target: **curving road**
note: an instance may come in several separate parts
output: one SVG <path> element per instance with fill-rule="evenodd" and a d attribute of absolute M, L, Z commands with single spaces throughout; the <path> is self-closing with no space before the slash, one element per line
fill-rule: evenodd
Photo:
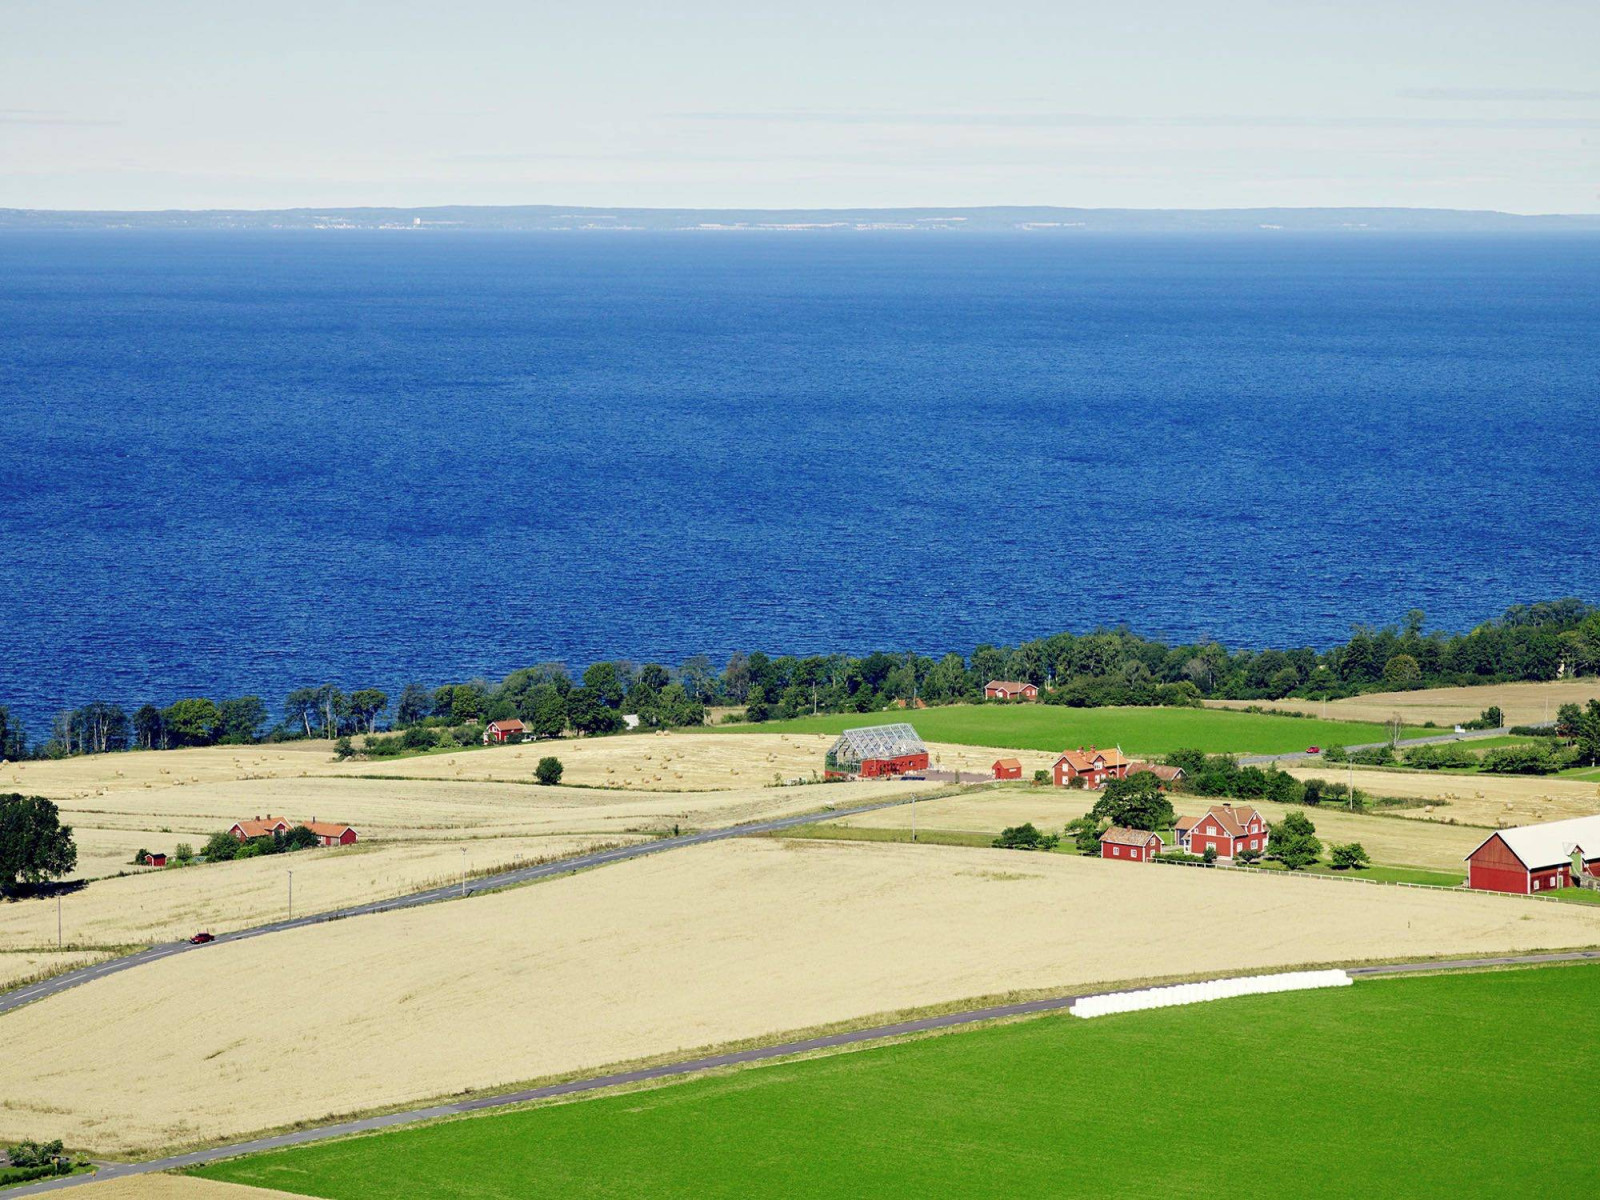
<path fill-rule="evenodd" d="M 339 1122 L 137 1163 L 106 1164 L 94 1174 L 63 1177 L 5 1190 L 6 1197 L 40 1194 L 93 1182 L 191 1167 L 245 1155 L 554 1098 L 684 1076 L 814 1052 L 989 1021 L 1065 1010 L 1082 997 L 1074 994 L 1005 1005 L 983 1007 L 637 1069 L 594 1076 L 502 1094 L 491 1095 L 354 1120 Z M 1432 961 L 1350 967 L 1346 972 L 1355 977 L 1448 970 L 1525 966 L 1600 959 L 1600 950 L 1496 956 L 1446 961 Z"/>
<path fill-rule="evenodd" d="M 910 803 L 921 796 L 892 799 L 858 806 L 817 811 L 741 825 L 730 826 L 604 850 L 486 876 L 456 884 L 350 907 L 270 923 L 216 936 L 214 944 L 238 941 L 337 920 L 422 906 L 540 880 L 673 849 L 733 838 L 766 834 L 817 821 L 845 817 Z M 51 977 L 45 981 L 0 994 L 0 1014 L 102 977 L 178 954 L 202 950 L 206 947 L 180 942 L 161 944 Z"/>

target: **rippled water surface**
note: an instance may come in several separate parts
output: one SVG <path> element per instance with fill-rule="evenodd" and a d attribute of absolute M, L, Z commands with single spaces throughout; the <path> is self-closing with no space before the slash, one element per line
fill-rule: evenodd
<path fill-rule="evenodd" d="M 696 236 L 124 235 L 0 237 L 0 698 L 39 724 L 64 703 L 261 692 L 332 678 L 352 686 L 497 673 L 538 660 L 665 659 L 743 649 L 947 649 L 1118 622 L 1170 637 L 1216 636 L 1234 644 L 1317 644 L 1420 605 L 1435 625 L 1465 627 L 1514 602 L 1600 590 L 1600 238 L 1379 239 Z"/>

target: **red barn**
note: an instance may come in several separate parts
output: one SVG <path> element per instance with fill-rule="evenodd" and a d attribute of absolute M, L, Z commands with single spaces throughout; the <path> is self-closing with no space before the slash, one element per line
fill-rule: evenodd
<path fill-rule="evenodd" d="M 1573 885 L 1584 877 L 1600 878 L 1600 816 L 1590 816 L 1499 830 L 1489 836 L 1465 858 L 1468 864 L 1467 887 L 1517 894 L 1534 894 Z"/>
<path fill-rule="evenodd" d="M 996 761 L 993 765 L 993 777 L 997 780 L 1009 780 L 1022 779 L 1022 766 L 1019 759 L 1014 758 L 1004 758 Z"/>
<path fill-rule="evenodd" d="M 1022 681 L 992 680 L 985 685 L 984 694 L 986 699 L 1036 701 L 1039 695 L 1038 685 Z"/>
<path fill-rule="evenodd" d="M 515 737 L 520 739 L 526 735 L 526 727 L 520 719 L 511 718 L 492 721 L 488 724 L 483 735 L 483 743 L 487 745 L 491 742 L 504 743 Z"/>
<path fill-rule="evenodd" d="M 1213 806 L 1201 817 L 1180 817 L 1175 825 L 1180 847 L 1189 854 L 1203 855 L 1207 849 L 1215 849 L 1218 858 L 1231 859 L 1244 850 L 1264 852 L 1268 846 L 1269 833 L 1266 819 L 1251 806 L 1234 807 L 1231 803 Z"/>
<path fill-rule="evenodd" d="M 144 865 L 152 867 L 165 867 L 167 864 L 167 855 L 163 853 L 147 853 L 144 857 Z"/>
<path fill-rule="evenodd" d="M 1152 861 L 1163 851 L 1164 843 L 1160 836 L 1153 832 L 1111 825 L 1100 837 L 1101 854 L 1102 858 L 1140 862 Z"/>
<path fill-rule="evenodd" d="M 1055 762 L 1053 767 L 1054 781 L 1057 786 L 1068 786 L 1073 779 L 1082 778 L 1087 788 L 1101 788 L 1109 778 L 1126 778 L 1130 763 L 1119 749 L 1098 750 L 1091 746 L 1086 750 L 1080 747 L 1077 751 L 1066 751 Z"/>

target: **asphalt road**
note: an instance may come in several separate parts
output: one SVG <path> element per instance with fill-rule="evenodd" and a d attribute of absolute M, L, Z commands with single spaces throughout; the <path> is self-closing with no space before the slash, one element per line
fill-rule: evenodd
<path fill-rule="evenodd" d="M 138 1163 L 107 1164 L 93 1175 L 69 1176 L 5 1190 L 6 1197 L 40 1194 L 97 1181 L 185 1168 L 256 1153 L 543 1100 L 660 1080 L 694 1075 L 725 1068 L 1000 1019 L 1063 1011 L 1081 997 L 1072 995 L 967 1010 L 621 1072 L 309 1128 L 275 1136 L 249 1140 Z M 1435 971 L 1529 965 L 1600 959 L 1600 950 L 1541 954 L 1494 956 L 1463 960 L 1418 962 L 1346 968 L 1355 977 Z"/>
<path fill-rule="evenodd" d="M 709 830 L 625 846 L 467 880 L 464 885 L 450 885 L 365 904 L 278 921 L 219 935 L 211 945 L 233 942 L 342 919 L 417 907 L 531 882 L 679 848 L 739 837 L 765 834 L 821 820 L 850 816 L 912 802 L 908 797 Z M 45 981 L 0 994 L 0 1014 L 105 976 L 182 953 L 204 951 L 208 946 L 180 942 L 162 944 L 57 975 Z"/>
<path fill-rule="evenodd" d="M 1467 731 L 1458 734 L 1453 732 L 1438 735 L 1399 741 L 1395 743 L 1395 749 L 1402 750 L 1419 746 L 1448 743 L 1488 737 L 1504 736 L 1510 731 L 1505 727 L 1495 729 Z M 1313 755 L 1298 751 L 1280 754 L 1242 757 L 1237 760 L 1242 765 L 1263 765 L 1275 762 L 1325 762 L 1321 755 Z M 1379 748 L 1390 744 L 1386 742 L 1345 746 L 1347 751 L 1358 751 Z M 1348 764 L 1330 762 L 1329 767 L 1343 767 Z"/>

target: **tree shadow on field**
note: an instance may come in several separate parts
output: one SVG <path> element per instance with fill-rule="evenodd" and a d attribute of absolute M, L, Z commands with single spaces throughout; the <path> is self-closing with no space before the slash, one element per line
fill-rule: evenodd
<path fill-rule="evenodd" d="M 48 881 L 35 884 L 19 883 L 8 885 L 0 884 L 0 902 L 16 902 L 33 899 L 48 899 L 73 894 L 86 888 L 88 881 L 83 879 L 76 879 L 67 881 Z"/>

